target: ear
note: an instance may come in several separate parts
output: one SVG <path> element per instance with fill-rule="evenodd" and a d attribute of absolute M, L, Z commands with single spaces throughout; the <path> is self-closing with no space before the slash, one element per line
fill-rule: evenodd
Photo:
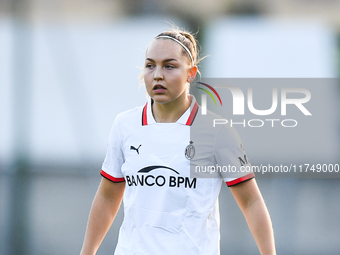
<path fill-rule="evenodd" d="M 189 70 L 187 82 L 189 83 L 193 81 L 194 80 L 198 70 L 197 66 L 196 65 L 192 67 L 189 69 Z"/>

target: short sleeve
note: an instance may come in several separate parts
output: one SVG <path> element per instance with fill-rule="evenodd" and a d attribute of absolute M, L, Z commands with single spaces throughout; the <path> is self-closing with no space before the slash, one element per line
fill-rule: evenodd
<path fill-rule="evenodd" d="M 112 126 L 109 137 L 108 142 L 107 150 L 105 159 L 102 165 L 101 175 L 105 178 L 113 182 L 121 182 L 125 181 L 124 177 L 121 171 L 122 164 L 124 163 L 124 156 L 122 150 L 122 144 L 121 140 L 122 138 L 119 127 L 119 121 L 117 116 Z"/>
<path fill-rule="evenodd" d="M 234 127 L 229 127 L 225 126 L 220 128 L 216 138 L 214 154 L 215 160 L 216 168 L 220 174 L 224 181 L 229 187 L 251 179 L 255 177 L 255 176 L 251 168 L 251 165 L 243 147 L 242 142 Z"/>

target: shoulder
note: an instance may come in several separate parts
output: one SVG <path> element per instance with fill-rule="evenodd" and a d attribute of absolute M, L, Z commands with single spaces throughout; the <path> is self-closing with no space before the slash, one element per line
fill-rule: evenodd
<path fill-rule="evenodd" d="M 125 111 L 122 112 L 117 115 L 116 116 L 110 130 L 109 140 L 116 141 L 121 140 L 127 135 L 133 133 L 138 132 L 137 129 L 142 123 L 142 115 L 143 107 L 145 106 L 140 106 L 129 110 Z"/>
<path fill-rule="evenodd" d="M 143 109 L 145 105 L 142 105 L 122 112 L 117 115 L 115 119 L 115 123 L 116 123 L 119 125 L 134 124 L 141 123 L 142 113 Z"/>
<path fill-rule="evenodd" d="M 230 120 L 227 119 L 211 111 L 207 110 L 207 113 L 204 115 L 198 113 L 193 126 L 192 125 L 191 133 L 195 135 L 196 133 L 199 138 L 198 135 L 207 137 L 215 141 L 215 146 L 220 147 L 224 147 L 230 145 L 241 143 L 240 138 L 235 128 L 236 127 L 231 126 Z"/>
<path fill-rule="evenodd" d="M 234 127 L 232 126 L 231 125 L 230 120 L 229 120 L 224 117 L 209 110 L 207 110 L 206 114 L 202 115 L 199 111 L 197 114 L 193 127 L 196 128 L 202 129 L 203 128 L 206 130 L 217 134 L 217 133 L 221 132 L 233 134 L 236 132 L 237 133 Z"/>

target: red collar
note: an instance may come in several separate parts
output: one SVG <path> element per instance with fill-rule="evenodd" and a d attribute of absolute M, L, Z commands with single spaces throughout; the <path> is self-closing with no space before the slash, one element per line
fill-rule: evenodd
<path fill-rule="evenodd" d="M 190 95 L 192 99 L 191 100 L 191 104 L 190 106 L 182 116 L 178 119 L 176 123 L 182 124 L 186 125 L 191 126 L 197 114 L 198 110 L 198 105 L 194 96 Z M 151 109 L 151 97 L 148 102 L 145 105 L 142 112 L 142 126 L 157 123 L 154 119 Z"/>

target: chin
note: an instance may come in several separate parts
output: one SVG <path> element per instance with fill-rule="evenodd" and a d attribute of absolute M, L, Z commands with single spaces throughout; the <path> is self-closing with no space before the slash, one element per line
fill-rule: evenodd
<path fill-rule="evenodd" d="M 153 98 L 153 101 L 159 104 L 165 104 L 171 102 L 171 100 L 165 100 L 157 99 Z"/>
<path fill-rule="evenodd" d="M 162 95 L 153 95 L 152 97 L 153 101 L 157 102 L 158 103 L 167 103 L 171 101 L 171 100 L 168 96 Z"/>

